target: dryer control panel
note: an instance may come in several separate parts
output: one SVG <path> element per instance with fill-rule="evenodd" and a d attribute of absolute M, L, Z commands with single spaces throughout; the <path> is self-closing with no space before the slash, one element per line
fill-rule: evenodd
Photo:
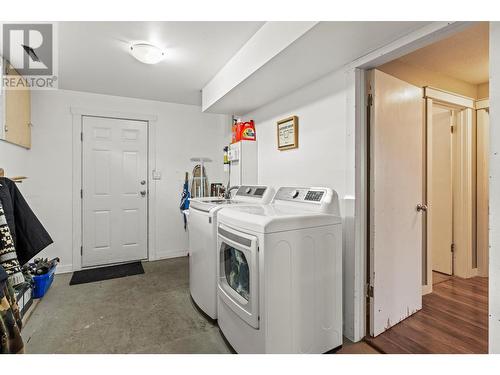
<path fill-rule="evenodd" d="M 307 192 L 305 197 L 304 200 L 309 201 L 311 201 L 320 202 L 322 198 L 324 195 L 324 191 L 315 191 L 311 190 Z"/>
<path fill-rule="evenodd" d="M 287 187 L 283 187 L 278 190 L 274 199 L 275 200 L 279 200 L 299 202 L 315 202 L 319 203 L 326 197 L 327 189 L 325 188 L 301 188 Z"/>
<path fill-rule="evenodd" d="M 333 189 L 322 187 L 311 187 L 307 188 L 297 187 L 282 187 L 278 189 L 272 203 L 277 204 L 289 204 L 302 207 L 305 209 L 321 212 L 327 212 L 339 215 L 339 205 L 337 193 Z"/>

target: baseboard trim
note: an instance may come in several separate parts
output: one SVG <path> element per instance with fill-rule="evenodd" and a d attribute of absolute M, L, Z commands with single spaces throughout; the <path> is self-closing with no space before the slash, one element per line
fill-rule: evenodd
<path fill-rule="evenodd" d="M 150 259 L 150 261 L 154 261 L 159 260 L 174 258 L 187 256 L 189 251 L 185 250 L 181 250 L 179 251 L 169 251 L 157 252 L 155 258 Z"/>
<path fill-rule="evenodd" d="M 55 273 L 58 274 L 70 273 L 73 272 L 73 265 L 71 264 L 65 264 L 63 265 L 61 264 L 57 266 L 56 271 Z"/>
<path fill-rule="evenodd" d="M 433 289 L 433 285 L 432 284 L 430 285 L 423 285 L 422 288 L 422 295 L 426 295 L 432 293 Z"/>

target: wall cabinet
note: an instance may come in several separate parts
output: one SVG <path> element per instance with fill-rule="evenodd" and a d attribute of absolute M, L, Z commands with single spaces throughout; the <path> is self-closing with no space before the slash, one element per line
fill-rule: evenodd
<path fill-rule="evenodd" d="M 16 82 L 19 82 L 18 87 L 12 88 L 3 88 L 0 97 L 0 117 L 2 120 L 2 129 L 0 133 L 3 140 L 27 148 L 31 148 L 31 93 L 29 88 L 26 88 L 26 82 L 10 65 L 6 64 L 6 68 L 3 71 L 3 75 L 7 78 L 17 78 Z"/>

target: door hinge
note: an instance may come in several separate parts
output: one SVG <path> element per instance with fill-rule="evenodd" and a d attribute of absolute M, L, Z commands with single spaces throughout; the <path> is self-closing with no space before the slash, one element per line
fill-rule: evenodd
<path fill-rule="evenodd" d="M 83 199 L 83 189 L 81 189 L 80 192 L 81 199 Z"/>
<path fill-rule="evenodd" d="M 81 137 L 80 135 L 81 142 L 83 142 L 83 132 L 80 133 Z"/>
<path fill-rule="evenodd" d="M 451 133 L 454 133 L 454 127 L 452 124 L 450 127 Z"/>
<path fill-rule="evenodd" d="M 373 96 L 372 94 L 368 94 L 367 102 L 368 106 L 372 106 L 373 104 Z"/>
<path fill-rule="evenodd" d="M 83 246 L 81 246 L 81 256 L 83 256 Z"/>
<path fill-rule="evenodd" d="M 455 245 L 453 242 L 450 247 L 451 252 L 454 253 L 455 251 Z"/>
<path fill-rule="evenodd" d="M 374 287 L 368 284 L 366 286 L 366 296 L 370 298 L 373 298 L 374 296 Z"/>
<path fill-rule="evenodd" d="M 210 216 L 208 219 L 209 224 L 213 223 L 212 222 L 212 218 Z"/>

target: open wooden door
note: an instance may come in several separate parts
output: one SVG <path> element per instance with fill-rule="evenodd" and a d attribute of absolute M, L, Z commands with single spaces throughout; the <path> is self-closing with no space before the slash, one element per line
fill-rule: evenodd
<path fill-rule="evenodd" d="M 376 336 L 421 309 L 422 305 L 422 270 L 423 216 L 426 210 L 424 199 L 424 148 L 423 93 L 422 89 L 377 70 L 373 70 L 369 72 L 370 118 L 369 130 L 370 142 L 370 224 L 370 284 L 369 288 L 370 304 L 370 335 Z"/>

